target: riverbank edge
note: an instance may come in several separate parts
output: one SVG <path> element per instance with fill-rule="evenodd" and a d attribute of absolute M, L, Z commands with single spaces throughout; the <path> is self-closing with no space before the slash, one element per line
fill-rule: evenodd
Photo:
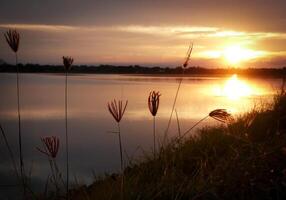
<path fill-rule="evenodd" d="M 128 160 L 127 165 L 124 171 L 124 191 L 122 195 L 120 187 L 122 174 L 107 174 L 103 177 L 95 177 L 94 183 L 90 185 L 77 185 L 71 192 L 72 199 L 76 200 L 87 199 L 120 199 L 119 197 L 123 195 L 125 199 L 246 199 L 286 199 L 286 193 L 286 96 L 284 92 L 275 96 L 272 104 L 254 109 L 236 118 L 233 122 L 219 126 L 207 126 L 183 140 L 176 141 L 170 140 L 168 144 L 161 146 L 155 158 L 150 153 L 146 152 L 145 157 L 139 160 Z"/>

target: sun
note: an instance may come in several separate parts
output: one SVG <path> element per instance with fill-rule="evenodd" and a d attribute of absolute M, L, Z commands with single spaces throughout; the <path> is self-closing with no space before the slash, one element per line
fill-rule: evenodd
<path fill-rule="evenodd" d="M 249 60 L 254 58 L 257 57 L 257 53 L 255 51 L 241 47 L 240 45 L 232 45 L 234 46 L 229 46 L 224 49 L 223 52 L 223 56 L 227 63 L 232 65 L 240 63 L 240 62 Z"/>
<path fill-rule="evenodd" d="M 243 50 L 238 46 L 230 46 L 232 47 L 228 47 L 224 49 L 223 53 L 224 57 L 228 63 L 232 64 L 236 64 L 240 61 L 242 60 L 242 54 Z"/>

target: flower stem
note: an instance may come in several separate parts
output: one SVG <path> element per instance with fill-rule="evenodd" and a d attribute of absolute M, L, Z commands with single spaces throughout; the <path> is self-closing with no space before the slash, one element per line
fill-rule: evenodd
<path fill-rule="evenodd" d="M 20 87 L 19 74 L 18 57 L 17 53 L 15 53 L 16 71 L 17 69 L 16 77 L 17 75 L 17 103 L 18 121 L 18 132 L 19 150 L 20 168 L 20 174 L 23 186 L 24 198 L 26 198 L 26 180 L 24 168 L 23 156 L 22 147 L 22 138 L 21 125 L 21 121 L 20 104 Z"/>
<path fill-rule="evenodd" d="M 183 80 L 184 74 L 184 69 L 182 69 L 182 75 L 179 81 L 179 82 L 176 93 L 173 104 L 171 112 L 167 126 L 166 130 L 165 131 L 164 137 L 164 141 L 167 139 L 168 131 L 169 130 L 172 118 L 176 103 L 180 88 Z"/>
<path fill-rule="evenodd" d="M 121 134 L 120 127 L 120 123 L 118 123 L 118 137 L 119 141 L 120 155 L 120 163 L 122 176 L 121 177 L 121 199 L 123 199 L 123 193 L 124 177 L 124 171 L 123 160 L 122 147 Z"/>
<path fill-rule="evenodd" d="M 120 123 L 118 123 L 118 134 L 119 140 L 120 154 L 120 159 L 121 165 L 120 163 L 121 168 L 121 172 L 123 172 L 123 160 L 122 147 L 121 136 L 120 127 Z"/>
<path fill-rule="evenodd" d="M 156 157 L 156 127 L 155 116 L 153 116 L 153 146 L 154 156 L 154 160 Z"/>
<path fill-rule="evenodd" d="M 208 114 L 207 116 L 206 116 L 200 120 L 196 123 L 184 133 L 181 137 L 182 138 L 187 134 L 198 125 L 203 121 L 207 119 L 209 116 Z"/>
<path fill-rule="evenodd" d="M 69 200 L 69 151 L 68 134 L 68 121 L 67 117 L 68 113 L 67 114 L 68 110 L 67 111 L 68 107 L 67 97 L 68 87 L 68 72 L 66 69 L 65 76 L 65 127 L 66 143 L 66 199 Z"/>

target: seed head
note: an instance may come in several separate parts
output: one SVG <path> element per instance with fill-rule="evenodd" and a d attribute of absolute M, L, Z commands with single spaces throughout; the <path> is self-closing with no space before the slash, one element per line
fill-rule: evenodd
<path fill-rule="evenodd" d="M 209 116 L 216 120 L 220 121 L 221 122 L 226 123 L 232 121 L 233 119 L 232 115 L 229 113 L 228 113 L 226 109 L 216 109 L 212 111 L 209 114 Z"/>
<path fill-rule="evenodd" d="M 65 70 L 68 71 L 70 70 L 74 60 L 73 59 L 72 57 L 68 57 L 67 55 L 67 57 L 63 56 L 63 62 Z"/>
<path fill-rule="evenodd" d="M 152 91 L 149 93 L 148 102 L 148 106 L 150 111 L 153 116 L 156 116 L 157 112 L 159 107 L 160 99 L 161 94 L 158 92 Z"/>
<path fill-rule="evenodd" d="M 45 154 L 50 157 L 55 158 L 57 155 L 59 148 L 59 138 L 58 138 L 54 136 L 50 137 L 41 138 L 42 144 L 43 142 L 44 149 L 45 150 L 43 150 L 39 148 L 37 148 L 38 151 Z"/>
<path fill-rule="evenodd" d="M 114 100 L 110 102 L 108 102 L 108 109 L 111 114 L 118 123 L 120 122 L 123 116 L 127 106 L 128 102 L 129 101 L 126 101 L 124 107 L 123 106 L 122 100 L 118 100 L 117 102 L 114 98 Z"/>
<path fill-rule="evenodd" d="M 20 34 L 15 30 L 10 29 L 5 33 L 4 34 L 5 38 L 8 44 L 12 50 L 13 51 L 16 53 L 18 51 L 20 39 Z"/>
<path fill-rule="evenodd" d="M 193 43 L 191 43 L 188 50 L 185 61 L 183 65 L 184 69 L 185 68 L 188 66 L 190 58 L 193 48 Z"/>

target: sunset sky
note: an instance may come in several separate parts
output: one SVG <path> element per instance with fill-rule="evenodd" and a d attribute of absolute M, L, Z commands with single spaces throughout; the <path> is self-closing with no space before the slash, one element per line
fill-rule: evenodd
<path fill-rule="evenodd" d="M 180 65 L 183 61 L 190 42 L 194 42 L 194 49 L 190 65 L 199 65 L 205 67 L 225 67 L 229 66 L 244 67 L 279 67 L 286 66 L 286 0 L 171 0 L 57 0 L 48 0 L 44 1 L 36 0 L 10 0 L 5 1 L 1 0 L 0 13 L 0 30 L 3 34 L 8 28 L 16 28 L 22 35 L 19 52 L 20 62 L 27 63 L 54 64 L 60 64 L 62 55 L 74 56 L 76 64 L 137 64 L 150 66 L 154 65 L 167 66 L 171 67 Z M 8 62 L 13 62 L 13 55 L 5 41 L 3 35 L 0 39 L 0 58 Z"/>

